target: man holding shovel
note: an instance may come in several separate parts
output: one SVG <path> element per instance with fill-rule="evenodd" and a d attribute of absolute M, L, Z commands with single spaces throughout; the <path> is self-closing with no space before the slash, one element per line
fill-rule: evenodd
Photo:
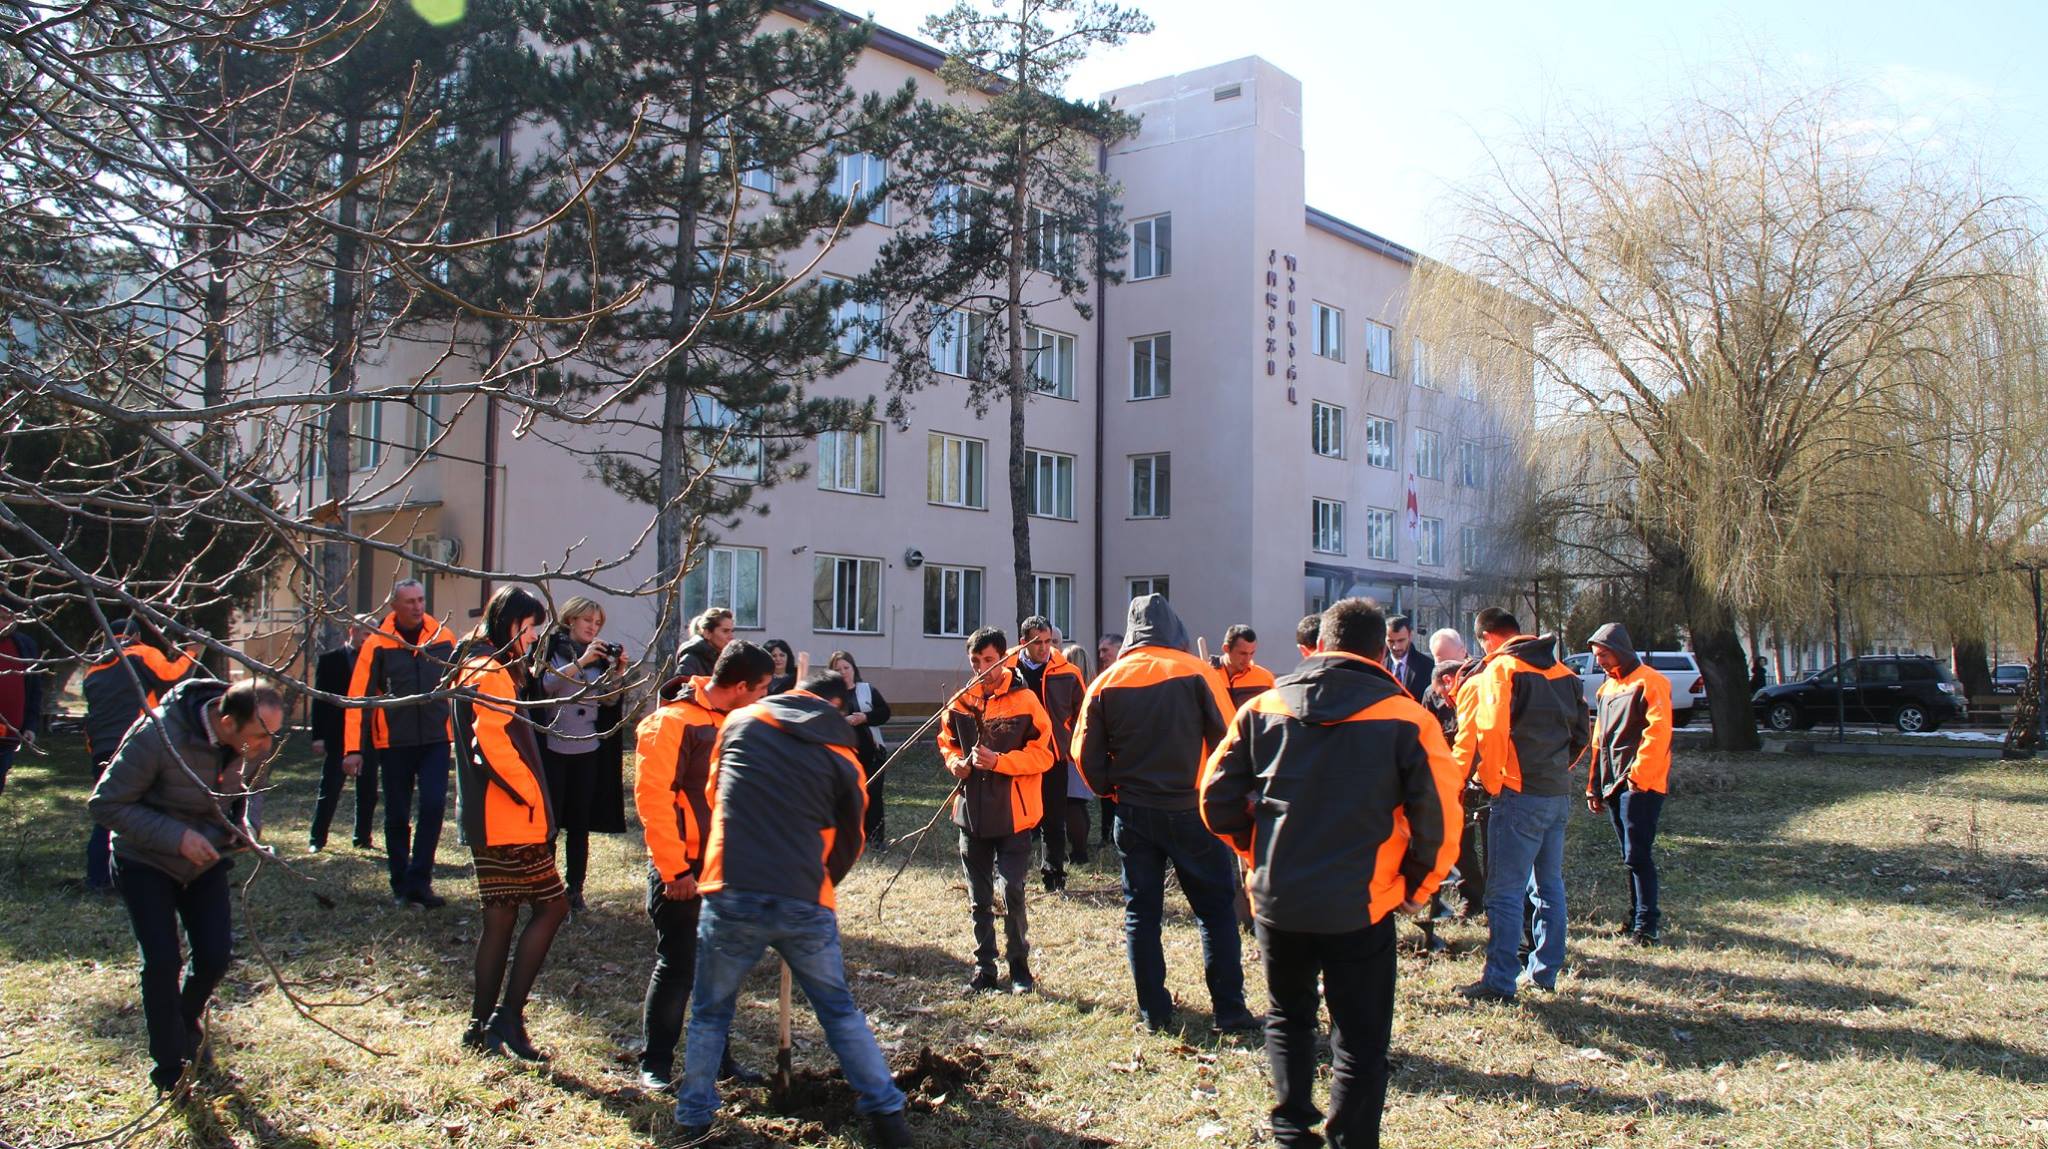
<path fill-rule="evenodd" d="M 804 991 L 879 1143 L 892 1149 L 914 1145 L 903 1094 L 894 1083 L 871 1028 L 847 987 L 833 893 L 862 851 L 865 792 L 854 730 L 843 718 L 852 690 L 838 674 L 827 671 L 803 679 L 795 689 L 732 712 L 723 726 L 713 760 L 716 795 L 705 853 L 697 970 L 688 1018 L 685 1069 L 675 1116 L 687 1141 L 708 1135 L 721 1101 L 716 1082 L 741 983 L 768 947 L 775 948 Z M 777 1072 L 786 1074 L 787 1022 Z"/>

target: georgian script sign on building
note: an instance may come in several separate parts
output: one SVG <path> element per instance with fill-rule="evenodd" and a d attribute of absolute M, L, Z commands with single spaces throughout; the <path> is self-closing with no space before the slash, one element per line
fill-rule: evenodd
<path fill-rule="evenodd" d="M 1299 375 L 1296 362 L 1298 327 L 1296 291 L 1297 257 L 1292 254 L 1282 255 L 1275 249 L 1269 249 L 1263 300 L 1266 307 L 1265 372 L 1268 377 L 1278 377 L 1283 340 L 1288 402 L 1298 404 L 1295 383 Z M 1283 296 L 1284 300 L 1284 339 L 1281 331 Z"/>

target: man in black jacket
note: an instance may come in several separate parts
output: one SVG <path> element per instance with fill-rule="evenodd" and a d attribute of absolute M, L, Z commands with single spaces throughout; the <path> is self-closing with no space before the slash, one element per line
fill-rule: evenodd
<path fill-rule="evenodd" d="M 1381 666 L 1387 623 L 1369 599 L 1336 602 L 1323 616 L 1318 653 L 1243 708 L 1205 767 L 1201 789 L 1203 821 L 1251 867 L 1250 892 L 1271 1005 L 1266 1024 L 1266 1047 L 1277 1098 L 1271 1114 L 1275 1139 L 1280 1146 L 1334 1145 L 1352 1149 L 1377 1146 L 1386 1090 L 1396 968 L 1392 912 L 1418 913 L 1450 868 L 1457 849 L 1462 779 L 1437 722 Z M 1319 977 L 1330 1015 L 1333 1064 L 1329 1122 L 1322 1136 L 1313 1131 L 1324 1115 L 1313 1105 Z"/>
<path fill-rule="evenodd" d="M 347 779 L 353 774 L 355 785 L 354 846 L 364 849 L 373 849 L 372 830 L 378 795 L 378 767 L 375 746 L 364 744 L 360 767 L 352 772 L 344 767 L 344 707 L 317 697 L 312 702 L 311 725 L 312 749 L 323 757 L 322 775 L 310 832 L 309 850 L 317 853 L 325 848 L 331 824 Z M 322 694 L 346 697 L 357 656 L 369 630 L 359 622 L 348 626 L 345 645 L 320 655 L 316 664 L 314 688 Z"/>
<path fill-rule="evenodd" d="M 1432 683 L 1435 661 L 1431 655 L 1415 647 L 1411 620 L 1405 615 L 1394 615 L 1386 620 L 1384 664 L 1413 699 L 1420 699 Z"/>

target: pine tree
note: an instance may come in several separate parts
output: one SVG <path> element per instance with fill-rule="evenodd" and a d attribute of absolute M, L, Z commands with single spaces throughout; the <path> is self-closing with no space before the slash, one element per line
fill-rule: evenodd
<path fill-rule="evenodd" d="M 923 203 L 930 227 L 900 230 L 887 244 L 862 292 L 896 307 L 895 321 L 878 336 L 893 360 L 891 413 L 900 417 L 906 396 L 934 382 L 932 348 L 966 366 L 970 402 L 980 414 L 1000 398 L 1007 404 L 1014 579 L 1018 614 L 1032 612 L 1034 591 L 1025 428 L 1028 402 L 1051 385 L 1050 349 L 1029 336 L 1033 308 L 1063 301 L 1088 318 L 1091 276 L 1113 282 L 1126 241 L 1116 187 L 1101 168 L 1102 149 L 1137 131 L 1137 119 L 1102 102 L 1073 101 L 1061 94 L 1073 69 L 1094 47 L 1115 45 L 1153 28 L 1139 11 L 1095 0 L 1022 0 L 984 12 L 964 2 L 927 21 L 923 31 L 948 51 L 941 78 L 965 101 L 923 105 L 907 123 L 900 161 L 899 195 Z"/>

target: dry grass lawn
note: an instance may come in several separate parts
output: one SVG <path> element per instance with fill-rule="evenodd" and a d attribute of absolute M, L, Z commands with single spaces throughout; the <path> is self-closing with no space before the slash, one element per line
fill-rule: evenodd
<path fill-rule="evenodd" d="M 1575 818 L 1569 860 L 1572 962 L 1556 997 L 1475 1010 L 1452 993 L 1477 973 L 1480 926 L 1449 926 L 1456 957 L 1403 957 L 1386 1140 L 1391 1146 L 1644 1147 L 2048 1146 L 2048 775 L 2032 764 L 1682 756 L 1662 840 L 1668 944 L 1648 952 L 1600 937 L 1626 896 L 1605 820 Z M 283 770 L 267 833 L 339 906 L 320 909 L 306 880 L 267 867 L 237 910 L 238 962 L 215 1006 L 216 1061 L 190 1099 L 128 1144 L 214 1146 L 639 1146 L 677 1143 L 669 1106 L 634 1087 L 629 1053 L 650 956 L 638 840 L 599 838 L 593 846 L 592 911 L 563 930 L 528 1020 L 555 1058 L 544 1069 L 479 1058 L 460 1049 L 476 920 L 462 847 L 443 842 L 442 912 L 400 911 L 385 900 L 382 861 L 346 847 L 309 859 L 303 847 L 317 769 L 302 760 Z M 1269 1142 L 1264 1056 L 1255 1044 L 1210 1037 L 1195 934 L 1183 902 L 1167 928 L 1172 983 L 1190 1026 L 1181 1037 L 1134 1033 L 1114 866 L 1098 856 L 1064 895 L 1033 900 L 1038 997 L 963 999 L 970 926 L 949 830 L 941 825 L 878 911 L 878 896 L 901 853 L 865 859 L 841 895 L 842 924 L 857 994 L 902 1065 L 928 1047 L 947 1059 L 919 1091 L 914 1123 L 925 1146 L 1240 1146 Z M 23 760 L 0 802 L 0 1144 L 51 1147 L 109 1133 L 150 1108 L 134 951 L 121 905 L 80 889 L 86 780 L 76 752 Z M 727 1145 L 857 1145 L 843 1086 L 793 1116 L 775 1113 L 760 1090 L 728 1096 Z M 736 1050 L 759 1067 L 772 1063 L 773 981 L 765 962 L 744 996 Z M 894 769 L 892 830 L 915 829 L 944 790 L 925 758 Z M 297 1015 L 256 955 L 259 941 L 309 1000 L 366 1003 L 322 1009 L 319 1017 L 385 1054 L 366 1054 Z M 814 1021 L 798 1006 L 798 1066 L 832 1068 Z M 1263 999 L 1255 956 L 1246 950 L 1254 1006 Z"/>

